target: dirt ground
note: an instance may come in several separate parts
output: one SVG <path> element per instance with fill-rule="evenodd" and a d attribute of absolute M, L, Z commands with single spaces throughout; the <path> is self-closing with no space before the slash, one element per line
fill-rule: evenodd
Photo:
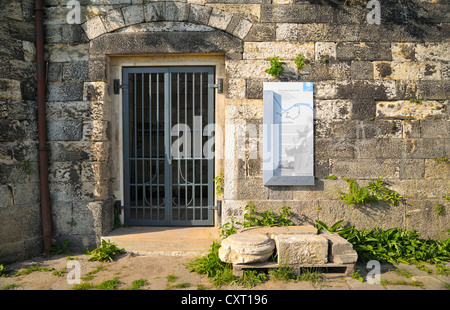
<path fill-rule="evenodd" d="M 194 257 L 148 256 L 138 256 L 128 253 L 118 257 L 112 262 L 105 262 L 89 261 L 90 256 L 84 254 L 78 255 L 70 254 L 72 258 L 76 258 L 79 263 L 82 278 L 102 266 L 101 270 L 93 274 L 91 279 L 82 279 L 80 283 L 89 283 L 96 285 L 107 280 L 119 279 L 120 285 L 116 288 L 120 290 L 130 288 L 134 280 L 144 279 L 149 283 L 139 288 L 143 290 L 197 290 L 201 289 L 212 290 L 243 290 L 247 288 L 236 286 L 230 286 L 218 288 L 204 275 L 200 275 L 189 271 L 185 264 L 193 261 Z M 450 277 L 433 274 L 433 276 L 412 266 L 405 265 L 398 268 L 410 271 L 414 278 L 406 278 L 390 269 L 384 268 L 382 278 L 392 283 L 398 282 L 394 285 L 384 284 L 370 284 L 365 281 L 363 283 L 351 277 L 340 274 L 325 274 L 325 281 L 316 284 L 308 281 L 295 281 L 287 282 L 270 279 L 264 283 L 253 288 L 257 290 L 382 290 L 402 289 L 407 290 L 442 290 L 449 289 Z M 75 270 L 70 264 L 66 254 L 46 258 L 40 257 L 4 266 L 6 270 L 18 272 L 34 265 L 39 264 L 40 270 L 16 276 L 0 277 L 0 289 L 29 290 L 73 290 L 73 285 L 68 283 L 68 275 Z M 419 286 L 405 285 L 399 285 L 399 280 L 409 282 L 415 281 L 423 284 Z M 365 275 L 362 267 L 362 274 Z"/>

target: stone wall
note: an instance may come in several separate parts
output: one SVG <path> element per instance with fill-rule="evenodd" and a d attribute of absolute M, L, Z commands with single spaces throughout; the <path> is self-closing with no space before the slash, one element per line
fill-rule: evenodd
<path fill-rule="evenodd" d="M 35 99 L 36 79 L 34 13 L 34 1 L 29 0 L 17 1 L 5 1 L 0 1 L 0 172 L 0 258 L 7 260 L 19 259 L 32 255 L 39 254 L 42 248 L 42 231 L 41 226 L 39 180 L 36 104 Z"/>
<path fill-rule="evenodd" d="M 385 228 L 399 227 L 417 230 L 427 236 L 446 238 L 450 218 L 448 212 L 438 215 L 434 207 L 439 203 L 450 207 L 443 197 L 450 191 L 450 164 L 435 159 L 449 157 L 450 135 L 449 106 L 450 86 L 448 66 L 449 60 L 449 16 L 438 10 L 448 11 L 449 4 L 444 1 L 432 4 L 428 1 L 381 1 L 382 25 L 370 25 L 365 21 L 369 9 L 355 3 L 351 6 L 328 5 L 331 1 L 274 1 L 258 5 L 260 13 L 245 40 L 242 60 L 227 61 L 228 103 L 226 111 L 227 123 L 243 126 L 262 123 L 262 83 L 274 79 L 263 71 L 269 67 L 267 58 L 274 56 L 283 57 L 286 71 L 278 80 L 285 81 L 311 81 L 315 83 L 315 167 L 316 185 L 312 187 L 264 187 L 262 181 L 261 158 L 229 160 L 225 172 L 225 209 L 228 216 L 242 216 L 246 202 L 253 201 L 259 210 L 279 211 L 285 205 L 290 206 L 294 213 L 295 222 L 313 224 L 317 218 L 330 225 L 342 219 L 360 228 L 377 226 Z M 347 191 L 347 183 L 343 178 L 355 178 L 361 187 L 380 176 L 389 183 L 389 188 L 403 196 L 405 202 L 398 207 L 383 203 L 372 206 L 348 206 L 338 200 L 338 190 Z M 309 60 L 302 70 L 297 70 L 293 62 L 299 52 Z M 226 136 L 231 147 L 239 138 L 239 130 L 234 137 Z M 229 158 L 236 158 L 237 151 Z M 336 176 L 334 181 L 327 176 Z"/>
<path fill-rule="evenodd" d="M 46 56 L 48 63 L 47 85 L 48 129 L 50 156 L 50 183 L 54 240 L 59 243 L 68 238 L 70 248 L 83 249 L 97 245 L 100 237 L 111 229 L 113 220 L 114 183 L 118 176 L 110 167 L 118 165 L 113 161 L 111 145 L 115 140 L 112 116 L 118 112 L 112 110 L 111 77 L 109 58 L 115 55 L 182 54 L 222 54 L 225 59 L 225 124 L 240 126 L 262 124 L 262 82 L 267 81 L 311 81 L 315 83 L 315 167 L 316 185 L 312 187 L 263 187 L 261 158 L 239 158 L 231 146 L 240 138 L 226 131 L 224 168 L 225 180 L 223 223 L 233 216 L 242 217 L 246 203 L 252 199 L 258 209 L 278 211 L 285 205 L 292 207 L 295 222 L 312 224 L 317 218 L 329 224 L 342 219 L 361 228 L 372 226 L 414 228 L 427 236 L 444 237 L 449 224 L 449 211 L 439 216 L 433 208 L 439 203 L 450 206 L 442 197 L 449 192 L 450 165 L 435 158 L 450 157 L 449 114 L 450 86 L 449 4 L 447 0 L 381 1 L 381 25 L 367 25 L 365 1 L 354 1 L 353 5 L 343 5 L 344 0 L 197 0 L 163 1 L 137 0 L 81 0 L 81 24 L 67 24 L 66 0 L 46 0 L 45 6 Z M 1 247 L 12 253 L 26 253 L 31 240 L 40 242 L 39 198 L 35 101 L 33 0 L 11 1 L 1 0 L 3 18 L 0 29 L 2 39 L 0 73 L 0 177 Z M 406 201 L 396 208 L 383 203 L 374 206 L 348 207 L 337 199 L 337 190 L 347 190 L 344 177 L 355 178 L 361 186 L 381 175 Z M 268 56 L 282 57 L 287 71 L 277 80 L 264 72 L 269 66 Z M 307 57 L 307 65 L 300 71 L 294 67 L 294 58 L 300 53 Z M 247 140 L 246 145 L 261 145 L 262 137 Z M 24 169 L 29 161 L 34 169 Z M 327 179 L 330 174 L 336 176 L 336 180 Z"/>

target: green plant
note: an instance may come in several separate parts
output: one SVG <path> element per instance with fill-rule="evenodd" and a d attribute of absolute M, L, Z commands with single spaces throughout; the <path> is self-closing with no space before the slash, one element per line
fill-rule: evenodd
<path fill-rule="evenodd" d="M 172 283 L 175 282 L 178 277 L 174 275 L 169 275 L 165 278 L 167 278 L 168 283 Z"/>
<path fill-rule="evenodd" d="M 62 268 L 64 269 L 58 270 L 53 271 L 52 275 L 59 276 L 59 277 L 63 277 L 67 272 L 67 268 L 66 267 Z"/>
<path fill-rule="evenodd" d="M 20 287 L 20 286 L 21 285 L 12 283 L 10 284 L 6 284 L 0 288 L 0 290 L 13 290 Z"/>
<path fill-rule="evenodd" d="M 40 264 L 33 264 L 26 268 L 19 270 L 18 275 L 27 275 L 33 272 L 39 271 L 40 272 L 53 271 L 54 269 L 55 268 L 41 267 Z"/>
<path fill-rule="evenodd" d="M 396 268 L 394 271 L 398 274 L 407 278 L 411 278 L 413 275 L 412 273 L 407 270 L 399 268 Z"/>
<path fill-rule="evenodd" d="M 106 241 L 102 239 L 102 243 L 101 247 L 95 249 L 89 252 L 90 256 L 92 257 L 88 260 L 91 261 L 102 261 L 100 262 L 109 261 L 113 261 L 115 256 L 119 254 L 122 254 L 126 252 L 124 249 L 118 249 L 115 243 L 111 243 L 110 240 Z"/>
<path fill-rule="evenodd" d="M 402 280 L 394 281 L 390 281 L 383 279 L 381 279 L 380 283 L 383 285 L 394 285 L 411 286 L 416 286 L 424 288 L 423 287 L 423 283 L 418 281 L 408 281 Z"/>
<path fill-rule="evenodd" d="M 378 198 L 370 192 L 368 188 L 364 187 L 360 188 L 359 187 L 355 179 L 342 178 L 348 183 L 348 193 L 340 192 L 338 198 L 343 202 L 349 205 L 363 204 L 378 203 Z"/>
<path fill-rule="evenodd" d="M 127 290 L 140 290 L 141 287 L 149 284 L 149 282 L 147 280 L 143 279 L 138 279 L 133 281 L 131 287 L 127 288 L 124 289 Z"/>
<path fill-rule="evenodd" d="M 5 269 L 4 268 L 3 264 L 0 264 L 0 276 L 2 276 L 4 272 Z"/>
<path fill-rule="evenodd" d="M 386 188 L 386 184 L 383 180 L 383 177 L 379 177 L 373 182 L 369 182 L 367 187 L 359 187 L 355 179 L 343 178 L 348 184 L 348 193 L 340 192 L 338 198 L 340 200 L 348 205 L 356 205 L 378 203 L 380 199 L 388 202 L 392 205 L 397 206 L 402 201 L 402 197 L 397 193 Z"/>
<path fill-rule="evenodd" d="M 413 103 L 420 103 L 424 100 L 418 99 L 410 99 L 410 102 Z"/>
<path fill-rule="evenodd" d="M 264 226 L 290 226 L 294 224 L 289 218 L 291 215 L 291 211 L 289 206 L 284 206 L 281 211 L 280 215 L 276 215 L 271 211 L 268 210 L 264 212 L 257 212 L 254 204 L 251 200 L 246 204 L 245 210 L 248 211 L 244 216 L 244 220 L 243 227 Z"/>
<path fill-rule="evenodd" d="M 191 287 L 191 284 L 187 282 L 181 282 L 183 283 L 179 283 L 172 286 L 174 288 L 186 288 Z"/>
<path fill-rule="evenodd" d="M 440 162 L 447 163 L 445 164 L 450 164 L 450 161 L 447 157 L 443 156 L 445 157 L 438 158 L 434 158 L 435 161 L 439 163 Z"/>
<path fill-rule="evenodd" d="M 336 176 L 332 175 L 328 175 L 328 177 L 327 178 L 331 180 L 336 180 Z"/>
<path fill-rule="evenodd" d="M 189 263 L 187 265 L 191 272 L 195 272 L 199 274 L 206 274 L 209 278 L 213 278 L 219 275 L 228 269 L 231 269 L 231 264 L 229 264 L 222 262 L 218 255 L 218 251 L 220 247 L 220 242 L 213 241 L 210 249 L 207 255 L 200 257 Z"/>
<path fill-rule="evenodd" d="M 231 218 L 231 221 L 226 223 L 219 227 L 219 229 L 221 229 L 220 237 L 227 237 L 237 232 L 237 228 L 236 225 L 243 225 L 240 223 L 235 221 L 235 217 L 233 215 Z"/>
<path fill-rule="evenodd" d="M 72 227 L 74 227 L 78 224 L 77 223 L 72 217 L 71 221 L 68 221 L 67 224 Z"/>
<path fill-rule="evenodd" d="M 284 70 L 283 65 L 281 61 L 283 59 L 281 59 L 276 56 L 269 58 L 270 66 L 270 68 L 265 70 L 265 72 L 271 75 L 276 78 L 282 74 Z"/>
<path fill-rule="evenodd" d="M 316 224 L 315 227 L 320 231 L 322 230 L 327 231 L 333 233 L 337 232 L 340 227 L 341 229 L 341 226 L 344 221 L 344 220 L 339 221 L 334 224 L 330 227 L 329 228 L 326 224 L 319 220 L 316 220 Z"/>
<path fill-rule="evenodd" d="M 121 283 L 121 282 L 118 277 L 112 278 L 114 279 L 104 281 L 96 286 L 97 289 L 102 290 L 115 290 Z"/>
<path fill-rule="evenodd" d="M 244 270 L 243 275 L 242 277 L 238 277 L 230 284 L 235 285 L 240 285 L 246 288 L 251 288 L 263 283 L 267 280 L 267 276 L 266 274 L 262 272 L 258 272 L 255 270 L 247 269 L 249 270 Z"/>
<path fill-rule="evenodd" d="M 280 265 L 278 268 L 270 269 L 268 272 L 271 277 L 272 278 L 276 280 L 281 281 L 288 282 L 293 280 L 297 280 L 297 276 L 294 273 L 291 267 L 287 266 Z"/>
<path fill-rule="evenodd" d="M 304 63 L 305 57 L 305 56 L 301 54 L 298 54 L 295 60 L 295 63 L 298 70 L 301 70 L 305 65 L 305 61 Z"/>
<path fill-rule="evenodd" d="M 448 201 L 450 201 L 450 194 L 446 194 L 448 195 L 444 195 L 442 198 Z"/>
<path fill-rule="evenodd" d="M 60 245 L 57 243 L 56 243 L 49 247 L 50 253 L 50 254 L 54 255 L 63 254 L 68 254 L 70 251 L 67 249 L 66 248 L 69 242 L 69 240 L 67 239 L 63 241 L 61 245 Z"/>
<path fill-rule="evenodd" d="M 299 281 L 309 281 L 313 283 L 313 284 L 317 284 L 321 283 L 325 281 L 325 276 L 321 273 L 319 269 L 310 267 L 305 267 L 307 268 L 301 268 L 299 277 L 298 278 Z"/>
<path fill-rule="evenodd" d="M 440 203 L 438 203 L 435 207 L 434 209 L 437 214 L 437 215 L 441 216 L 444 215 L 445 211 L 445 209 L 444 205 L 443 205 Z"/>
<path fill-rule="evenodd" d="M 354 279 L 355 279 L 359 281 L 359 282 L 363 282 L 364 281 L 363 277 L 359 274 L 359 271 L 354 271 L 356 272 L 353 272 L 351 276 L 353 280 Z"/>
<path fill-rule="evenodd" d="M 448 269 L 444 267 L 444 262 L 450 260 L 450 239 L 441 241 L 432 239 L 424 239 L 420 238 L 421 235 L 414 230 L 405 230 L 398 228 L 393 228 L 385 230 L 380 228 L 376 228 L 357 230 L 354 226 L 342 227 L 342 220 L 329 227 L 320 221 L 316 221 L 316 227 L 319 229 L 324 229 L 333 233 L 337 233 L 352 244 L 354 249 L 358 254 L 358 260 L 361 262 L 366 262 L 373 259 L 394 264 L 400 263 L 413 264 L 418 265 L 422 262 L 433 264 L 440 268 L 444 272 L 448 272 Z"/>
<path fill-rule="evenodd" d="M 26 159 L 22 164 L 23 168 L 24 167 L 26 174 L 30 175 L 33 171 L 34 164 L 30 162 L 30 159 Z"/>
<path fill-rule="evenodd" d="M 216 184 L 216 193 L 218 196 L 222 196 L 223 194 L 224 189 L 223 185 L 224 181 L 224 174 L 225 173 L 221 172 L 214 178 L 214 180 Z"/>
<path fill-rule="evenodd" d="M 81 279 L 85 281 L 91 280 L 93 279 L 95 274 L 101 271 L 106 270 L 106 269 L 103 265 L 99 265 L 101 266 L 98 266 L 93 270 L 89 272 L 83 277 Z"/>

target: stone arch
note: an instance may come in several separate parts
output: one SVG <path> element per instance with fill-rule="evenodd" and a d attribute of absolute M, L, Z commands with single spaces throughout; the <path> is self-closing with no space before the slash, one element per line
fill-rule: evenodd
<path fill-rule="evenodd" d="M 242 40 L 246 37 L 253 25 L 251 21 L 228 12 L 207 6 L 173 1 L 167 1 L 163 2 L 151 2 L 144 4 L 135 4 L 110 10 L 103 14 L 87 20 L 82 26 L 89 40 L 91 40 L 108 33 L 119 31 L 124 28 L 139 24 L 147 23 L 162 22 L 187 23 L 206 26 L 223 31 Z"/>
<path fill-rule="evenodd" d="M 89 40 L 89 79 L 84 83 L 83 100 L 96 103 L 102 106 L 104 110 L 111 111 L 117 100 L 112 93 L 110 56 L 178 54 L 207 54 L 224 55 L 227 60 L 242 60 L 244 49 L 243 43 L 254 24 L 246 19 L 221 10 L 200 5 L 171 1 L 161 1 L 142 4 L 136 4 L 110 10 L 104 14 L 91 18 L 81 25 Z M 109 136 L 105 134 L 111 152 L 114 142 L 113 125 L 116 120 L 110 114 L 98 125 L 105 127 L 99 131 L 109 132 Z M 113 171 L 117 171 L 118 160 L 108 156 L 107 163 L 101 167 L 99 173 L 103 175 L 117 177 Z M 228 84 L 225 77 L 225 92 L 222 98 L 227 98 Z M 113 184 L 109 184 L 108 192 L 113 192 Z"/>

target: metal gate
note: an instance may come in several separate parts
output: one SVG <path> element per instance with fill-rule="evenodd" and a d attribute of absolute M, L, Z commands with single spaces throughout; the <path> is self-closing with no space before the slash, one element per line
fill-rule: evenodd
<path fill-rule="evenodd" d="M 167 68 L 123 68 L 123 76 L 126 86 L 123 93 L 124 141 L 124 192 L 125 222 L 130 225 L 204 226 L 213 226 L 214 184 L 214 157 L 206 153 L 204 147 L 212 137 L 204 129 L 209 124 L 214 124 L 214 89 L 210 87 L 214 82 L 214 68 L 210 67 L 171 67 Z"/>

